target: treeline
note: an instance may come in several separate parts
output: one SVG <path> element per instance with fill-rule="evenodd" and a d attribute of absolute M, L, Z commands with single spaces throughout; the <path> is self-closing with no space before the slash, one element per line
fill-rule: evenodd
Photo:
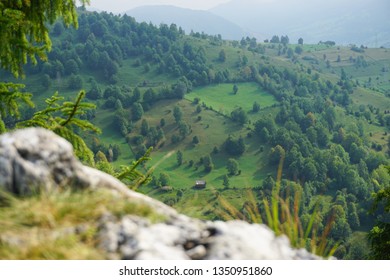
<path fill-rule="evenodd" d="M 45 74 L 42 78 L 42 85 L 47 88 L 52 80 L 67 76 L 69 88 L 76 89 L 83 87 L 83 81 L 79 74 L 82 68 L 98 74 L 109 84 L 115 84 L 119 81 L 117 74 L 125 59 L 130 58 L 135 58 L 134 68 L 143 66 L 146 73 L 153 67 L 159 74 L 168 73 L 177 78 L 184 76 L 195 86 L 208 84 L 214 82 L 224 82 L 230 79 L 229 73 L 225 71 L 214 71 L 207 60 L 206 52 L 203 46 L 196 47 L 182 39 L 185 32 L 174 24 L 168 25 L 162 24 L 158 27 L 151 24 L 137 23 L 135 19 L 126 15 L 118 16 L 112 14 L 80 11 L 78 30 L 64 28 L 63 23 L 59 21 L 52 26 L 51 34 L 54 42 L 52 50 L 48 56 L 49 60 L 45 62 L 40 61 L 37 66 L 27 65 L 26 70 L 28 74 L 41 73 Z M 222 41 L 220 37 L 204 36 L 209 39 L 211 44 L 218 44 Z M 192 37 L 203 37 L 194 33 Z"/>

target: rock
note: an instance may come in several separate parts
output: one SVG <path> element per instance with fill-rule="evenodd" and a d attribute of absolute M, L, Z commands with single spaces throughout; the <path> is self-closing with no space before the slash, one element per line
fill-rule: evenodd
<path fill-rule="evenodd" d="M 39 128 L 29 128 L 0 135 L 0 190 L 11 192 L 17 195 L 29 195 L 42 191 L 51 192 L 61 188 L 107 188 L 116 193 L 119 199 L 127 199 L 148 205 L 167 219 L 164 223 L 152 224 L 146 219 L 135 216 L 125 216 L 119 219 L 110 213 L 104 213 L 98 221 L 98 228 L 99 246 L 110 259 L 154 259 L 158 260 L 167 259 L 279 259 L 319 259 L 303 249 L 292 249 L 286 236 L 277 237 L 266 225 L 250 224 L 242 221 L 216 222 L 198 220 L 179 214 L 173 209 L 151 198 L 130 190 L 118 180 L 104 173 L 81 164 L 74 156 L 72 146 L 65 140 L 59 137 L 52 132 Z M 19 245 L 20 241 L 0 234 L 0 242 Z M 59 234 L 75 234 L 82 233 L 86 228 L 76 226 L 68 232 L 59 232 Z"/>
<path fill-rule="evenodd" d="M 205 246 L 201 245 L 199 245 L 187 251 L 186 253 L 191 259 L 195 260 L 199 260 L 204 259 L 207 254 L 207 250 L 206 250 Z"/>
<path fill-rule="evenodd" d="M 0 137 L 0 187 L 6 190 L 16 194 L 24 195 L 38 192 L 42 189 L 48 191 L 71 184 L 74 179 L 74 173 L 75 169 L 80 168 L 80 163 L 75 159 L 71 144 L 49 131 L 37 128 L 29 128 L 5 134 Z"/>
<path fill-rule="evenodd" d="M 68 187 L 77 189 L 82 188 L 88 188 L 92 189 L 105 188 L 112 190 L 121 194 L 128 198 L 144 203 L 158 210 L 162 215 L 173 216 L 177 216 L 177 212 L 164 204 L 153 199 L 130 190 L 122 183 L 115 178 L 98 170 L 82 165 L 74 155 L 72 145 L 68 142 L 51 131 L 40 128 L 27 128 L 0 135 L 0 190 L 2 189 L 18 195 L 28 195 L 43 191 L 50 192 L 60 188 Z"/>

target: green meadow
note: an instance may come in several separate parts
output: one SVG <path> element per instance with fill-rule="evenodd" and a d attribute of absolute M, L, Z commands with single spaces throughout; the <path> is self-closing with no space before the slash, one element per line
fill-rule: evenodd
<path fill-rule="evenodd" d="M 213 85 L 197 88 L 187 95 L 186 94 L 186 99 L 192 101 L 196 98 L 200 98 L 200 103 L 204 103 L 215 111 L 228 116 L 233 110 L 241 107 L 243 109 L 248 113 L 252 111 L 253 102 L 259 103 L 261 108 L 269 107 L 277 103 L 273 95 L 268 93 L 257 84 L 253 82 L 249 82 L 247 83 L 237 83 L 238 89 L 237 93 L 234 95 L 233 88 L 234 84 L 230 83 Z"/>

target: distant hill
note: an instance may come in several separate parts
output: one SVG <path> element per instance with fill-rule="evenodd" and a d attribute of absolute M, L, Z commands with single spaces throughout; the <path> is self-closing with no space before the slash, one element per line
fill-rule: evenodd
<path fill-rule="evenodd" d="M 281 0 L 234 0 L 218 6 L 209 11 L 230 20 L 235 23 L 252 32 L 253 35 L 261 39 L 269 38 L 273 35 L 288 35 L 291 41 L 295 42 L 300 37 L 304 38 L 305 42 L 310 43 L 317 43 L 320 41 L 332 40 L 337 42 L 337 44 L 352 44 L 374 46 L 390 46 L 390 19 L 389 15 L 390 7 L 390 2 L 387 0 L 374 0 L 370 1 L 360 0 L 353 1 L 345 0 L 338 1 L 334 0 L 323 1 L 319 0 L 308 1 L 300 0 L 283 1 Z"/>
<path fill-rule="evenodd" d="M 143 6 L 127 11 L 126 14 L 133 17 L 138 21 L 152 22 L 154 24 L 158 25 L 161 23 L 169 24 L 174 23 L 178 26 L 180 26 L 185 30 L 187 34 L 192 30 L 195 32 L 205 32 L 206 34 L 213 35 L 221 34 L 224 39 L 233 39 L 238 40 L 247 35 L 247 33 L 239 26 L 219 16 L 207 11 L 194 10 L 170 6 Z"/>

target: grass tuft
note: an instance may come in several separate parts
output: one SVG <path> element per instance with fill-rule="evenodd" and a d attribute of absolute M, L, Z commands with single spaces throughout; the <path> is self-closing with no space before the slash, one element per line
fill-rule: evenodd
<path fill-rule="evenodd" d="M 226 220 L 237 219 L 244 220 L 254 223 L 264 223 L 274 231 L 276 235 L 286 235 L 289 239 L 292 246 L 296 248 L 306 248 L 312 253 L 325 258 L 332 257 L 339 244 L 334 245 L 330 244 L 327 238 L 330 232 L 336 215 L 331 215 L 328 219 L 324 229 L 321 234 L 317 231 L 317 226 L 320 216 L 318 203 L 316 203 L 305 228 L 299 216 L 301 205 L 302 189 L 295 186 L 293 202 L 288 192 L 285 200 L 280 196 L 281 182 L 283 162 L 284 158 L 281 158 L 278 169 L 276 182 L 269 199 L 265 198 L 261 201 L 264 207 L 264 214 L 260 213 L 253 191 L 249 190 L 247 192 L 248 201 L 244 204 L 243 211 L 246 215 L 241 212 L 220 195 L 217 196 L 222 209 L 215 213 Z"/>
<path fill-rule="evenodd" d="M 107 190 L 89 191 L 67 191 L 50 194 L 41 194 L 29 197 L 19 198 L 6 193 L 0 193 L 0 259 L 104 259 L 108 257 L 98 247 L 98 228 L 99 220 L 105 213 L 110 213 L 119 218 L 130 214 L 147 218 L 152 222 L 164 221 L 164 217 L 156 212 L 148 206 L 130 201 Z"/>

